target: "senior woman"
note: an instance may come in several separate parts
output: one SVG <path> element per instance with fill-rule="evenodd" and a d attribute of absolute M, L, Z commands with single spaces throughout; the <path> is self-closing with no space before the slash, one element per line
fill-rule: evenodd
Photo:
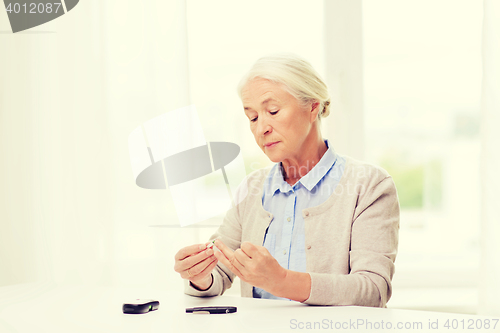
<path fill-rule="evenodd" d="M 236 276 L 241 278 L 241 296 L 260 298 L 287 299 L 315 305 L 352 305 L 385 307 L 391 295 L 391 285 L 398 242 L 399 218 L 399 205 L 395 185 L 389 174 L 382 168 L 336 153 L 328 140 L 323 139 L 321 132 L 321 119 L 329 114 L 330 100 L 326 85 L 308 62 L 296 56 L 287 55 L 260 58 L 240 83 L 238 89 L 251 130 L 258 145 L 275 165 L 255 171 L 247 176 L 237 195 L 246 195 L 239 204 L 228 211 L 221 226 L 212 237 L 217 249 L 209 248 L 208 243 L 191 245 L 180 250 L 175 256 L 175 269 L 186 281 L 185 293 L 197 296 L 209 296 L 220 295 L 229 287 Z"/>

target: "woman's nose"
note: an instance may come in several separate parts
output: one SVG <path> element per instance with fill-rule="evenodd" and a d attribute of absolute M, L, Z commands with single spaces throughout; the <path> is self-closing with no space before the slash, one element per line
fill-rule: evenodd
<path fill-rule="evenodd" d="M 268 121 L 262 120 L 263 121 L 259 121 L 257 128 L 257 133 L 260 135 L 265 135 L 272 132 L 272 127 L 269 123 Z"/>

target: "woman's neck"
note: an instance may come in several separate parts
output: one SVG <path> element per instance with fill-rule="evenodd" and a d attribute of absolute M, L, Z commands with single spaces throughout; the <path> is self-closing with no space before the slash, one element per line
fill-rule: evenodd
<path fill-rule="evenodd" d="M 323 140 L 321 136 L 319 136 L 318 140 L 315 140 L 314 144 L 304 148 L 304 152 L 298 155 L 301 159 L 287 159 L 281 162 L 282 168 L 282 172 L 284 176 L 284 180 L 291 185 L 293 185 L 310 171 L 321 159 L 324 154 L 328 148 Z"/>

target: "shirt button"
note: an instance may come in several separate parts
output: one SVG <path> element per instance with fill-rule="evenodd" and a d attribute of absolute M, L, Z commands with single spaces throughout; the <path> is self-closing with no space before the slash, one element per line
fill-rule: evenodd
<path fill-rule="evenodd" d="M 307 248 L 308 250 L 311 249 L 311 245 L 307 245 Z"/>
<path fill-rule="evenodd" d="M 288 216 L 287 221 L 290 222 L 291 220 L 290 216 L 289 218 Z"/>
<path fill-rule="evenodd" d="M 283 250 L 283 254 L 286 255 L 287 251 L 285 250 Z"/>
<path fill-rule="evenodd" d="M 304 214 L 305 216 L 309 216 L 309 212 L 307 211 L 305 211 Z"/>

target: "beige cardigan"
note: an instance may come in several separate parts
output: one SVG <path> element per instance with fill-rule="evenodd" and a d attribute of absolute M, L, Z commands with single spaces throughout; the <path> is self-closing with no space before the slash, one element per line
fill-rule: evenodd
<path fill-rule="evenodd" d="M 309 297 L 304 303 L 314 305 L 351 305 L 385 307 L 391 296 L 391 282 L 394 272 L 394 262 L 397 254 L 399 222 L 399 205 L 395 184 L 386 171 L 379 167 L 345 156 L 346 164 L 342 177 L 333 194 L 319 206 L 307 208 L 302 211 L 305 225 L 306 269 L 311 278 L 311 291 Z M 220 238 L 226 245 L 234 250 L 240 247 L 241 242 L 247 241 L 262 246 L 266 230 L 273 218 L 272 214 L 265 211 L 262 205 L 263 183 L 271 167 L 252 172 L 238 189 L 236 196 L 238 204 L 227 212 L 222 224 L 211 239 Z M 235 275 L 223 265 L 219 263 L 213 271 L 214 282 L 207 291 L 198 291 L 185 281 L 185 294 L 197 296 L 211 296 L 220 295 L 231 285 Z M 252 297 L 252 285 L 241 281 L 241 296 Z"/>

